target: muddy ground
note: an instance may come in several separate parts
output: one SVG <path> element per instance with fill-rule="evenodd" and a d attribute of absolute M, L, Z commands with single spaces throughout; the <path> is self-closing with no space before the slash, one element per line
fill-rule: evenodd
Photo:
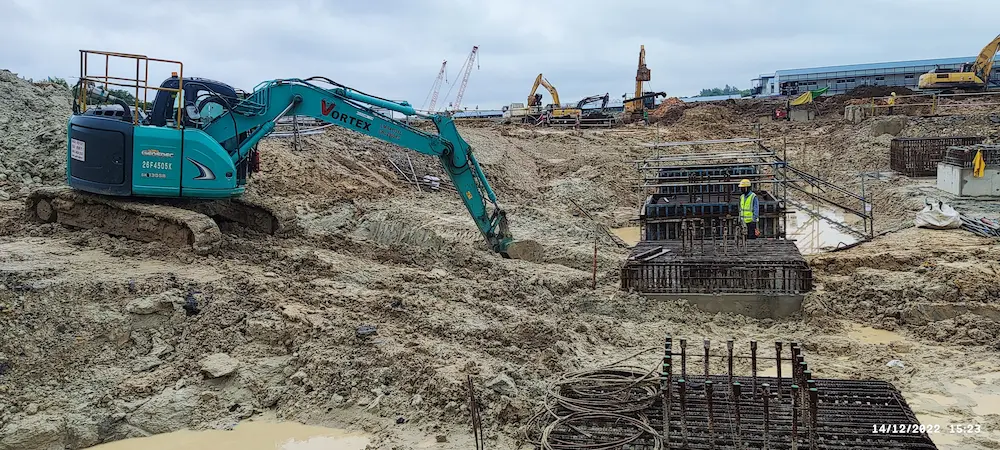
<path fill-rule="evenodd" d="M 540 241 L 546 249 L 543 262 L 505 260 L 487 251 L 455 193 L 418 191 L 401 180 L 387 161 L 404 153 L 373 140 L 339 130 L 306 139 L 297 151 L 288 140 L 270 139 L 263 144 L 263 172 L 253 180 L 252 191 L 297 207 L 302 234 L 281 239 L 238 230 L 226 235 L 223 250 L 211 256 L 52 225 L 23 223 L 23 196 L 32 186 L 61 183 L 68 99 L 58 88 L 34 86 L 0 71 L 0 192 L 0 450 L 85 448 L 103 442 L 186 428 L 222 428 L 259 415 L 370 432 L 377 448 L 470 448 L 464 380 L 472 374 L 482 397 L 490 448 L 517 448 L 518 429 L 541 399 L 546 381 L 564 371 L 616 360 L 623 354 L 661 345 L 665 333 L 694 338 L 802 341 L 818 377 L 878 378 L 895 384 L 925 424 L 982 424 L 979 435 L 934 435 L 941 448 L 984 449 L 1000 448 L 1000 308 L 1000 246 L 962 231 L 933 231 L 906 227 L 924 201 L 915 181 L 889 174 L 865 185 L 876 196 L 877 230 L 890 233 L 846 251 L 810 256 L 818 286 L 797 316 L 780 320 L 756 320 L 736 315 L 703 313 L 680 302 L 653 302 L 619 290 L 618 270 L 629 251 L 599 236 L 597 289 L 590 289 L 595 227 L 569 200 L 576 202 L 606 226 L 622 226 L 634 217 L 643 196 L 631 187 L 638 181 L 631 161 L 657 153 L 638 144 L 655 141 L 742 137 L 756 134 L 757 113 L 727 104 L 688 107 L 672 125 L 582 132 L 465 125 L 460 131 L 473 146 L 509 216 L 515 237 Z M 812 123 L 767 122 L 759 130 L 773 148 L 787 146 L 790 163 L 852 189 L 861 187 L 857 172 L 888 171 L 886 120 L 901 124 L 900 136 L 997 134 L 985 111 L 972 111 L 960 116 L 928 118 L 875 118 L 852 126 L 831 113 Z M 433 160 L 413 154 L 416 167 L 436 167 Z M 378 333 L 359 338 L 358 327 L 374 325 Z M 194 300 L 201 312 L 190 316 L 183 307 Z M 654 355 L 638 364 L 655 366 Z"/>

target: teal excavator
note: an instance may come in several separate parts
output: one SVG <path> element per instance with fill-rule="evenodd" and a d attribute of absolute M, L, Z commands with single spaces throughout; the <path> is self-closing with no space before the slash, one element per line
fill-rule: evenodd
<path fill-rule="evenodd" d="M 282 117 L 306 116 L 438 158 L 491 250 L 507 258 L 513 242 L 506 216 L 469 145 L 459 134 L 451 117 L 419 114 L 406 102 L 393 101 L 356 91 L 324 77 L 270 80 L 259 84 L 251 93 L 241 92 L 224 83 L 204 78 L 184 77 L 181 62 L 155 59 L 140 55 L 81 50 L 81 80 L 76 86 L 73 114 L 68 123 L 67 164 L 67 186 L 39 188 L 29 195 L 26 206 L 29 215 L 39 221 L 92 229 L 147 242 L 158 241 L 190 247 L 198 254 L 210 253 L 220 246 L 222 234 L 218 221 L 233 222 L 273 235 L 294 229 L 294 213 L 259 196 L 244 195 L 250 175 L 259 170 L 258 142 L 271 132 Z M 135 60 L 136 79 L 88 75 L 87 62 L 93 54 L 105 62 L 112 57 Z M 179 70 L 157 87 L 143 86 L 138 66 L 152 62 L 174 63 Z M 135 87 L 135 105 L 113 97 L 99 106 L 86 104 L 97 94 L 108 92 L 110 86 Z M 379 111 L 392 111 L 429 120 L 437 128 L 437 134 L 426 133 Z M 139 89 L 156 91 L 151 109 L 140 108 Z M 303 176 L 288 172 L 287 177 Z"/>

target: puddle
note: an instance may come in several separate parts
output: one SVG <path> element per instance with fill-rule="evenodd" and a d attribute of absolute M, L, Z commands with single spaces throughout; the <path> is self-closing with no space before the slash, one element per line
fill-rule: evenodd
<path fill-rule="evenodd" d="M 790 377 L 792 372 L 792 366 L 791 362 L 785 359 L 790 357 L 787 350 L 786 348 L 782 356 L 783 358 L 781 370 L 782 379 L 786 379 Z M 777 365 L 774 364 L 773 356 L 772 354 L 770 363 L 772 366 L 764 368 L 758 367 L 758 376 L 763 377 L 777 377 Z M 758 363 L 762 365 L 767 363 L 761 364 L 760 359 Z"/>
<path fill-rule="evenodd" d="M 814 254 L 829 248 L 834 248 L 841 244 L 846 245 L 859 241 L 856 236 L 842 230 L 828 221 L 810 214 L 802 209 L 794 206 L 796 213 L 787 215 L 787 227 L 786 238 L 795 240 L 798 247 L 803 254 Z M 860 219 L 852 214 L 845 214 L 837 209 L 808 205 L 810 209 L 834 221 L 851 225 L 856 223 L 860 226 Z"/>
<path fill-rule="evenodd" d="M 617 236 L 630 246 L 633 247 L 640 241 L 640 227 L 636 226 L 637 227 L 632 227 L 612 228 L 611 231 Z"/>
<path fill-rule="evenodd" d="M 246 422 L 238 425 L 231 431 L 220 430 L 194 431 L 187 430 L 113 442 L 92 447 L 88 450 L 174 450 L 178 449 L 191 450 L 364 450 L 371 441 L 365 434 L 343 430 L 305 425 L 289 422 L 278 423 L 260 422 Z"/>
<path fill-rule="evenodd" d="M 854 339 L 862 341 L 871 344 L 888 344 L 894 341 L 905 341 L 904 337 L 892 331 L 882 330 L 864 326 L 856 325 L 848 332 L 848 336 Z"/>

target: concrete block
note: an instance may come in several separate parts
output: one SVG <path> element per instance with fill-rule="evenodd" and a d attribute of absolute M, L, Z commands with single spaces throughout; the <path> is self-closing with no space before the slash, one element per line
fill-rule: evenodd
<path fill-rule="evenodd" d="M 894 136 L 898 136 L 906 126 L 909 123 L 905 117 L 897 116 L 893 117 L 876 120 L 872 125 L 872 132 L 874 136 L 880 136 L 884 134 L 889 134 Z"/>
<path fill-rule="evenodd" d="M 645 298 L 667 300 L 682 299 L 699 309 L 712 313 L 722 312 L 729 313 L 734 313 L 758 319 L 770 318 L 777 319 L 790 316 L 800 311 L 805 295 L 787 294 L 736 294 L 732 293 L 710 294 L 677 293 L 679 294 L 642 294 Z"/>
<path fill-rule="evenodd" d="M 1000 168 L 994 167 L 987 167 L 982 178 L 973 177 L 973 169 L 960 167 L 944 163 L 939 163 L 937 173 L 937 188 L 950 194 L 962 197 L 995 197 L 1000 196 Z"/>
<path fill-rule="evenodd" d="M 795 121 L 803 122 L 804 121 L 810 121 L 815 119 L 815 110 L 789 110 L 789 116 L 790 120 Z"/>

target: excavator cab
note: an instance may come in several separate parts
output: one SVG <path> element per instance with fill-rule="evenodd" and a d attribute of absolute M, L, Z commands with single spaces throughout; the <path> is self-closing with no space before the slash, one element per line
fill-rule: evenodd
<path fill-rule="evenodd" d="M 186 77 L 183 80 L 183 100 L 184 110 L 182 116 L 183 127 L 192 128 L 202 128 L 227 110 L 232 109 L 240 101 L 235 89 L 227 84 L 206 78 Z M 148 124 L 155 126 L 173 126 L 177 117 L 177 109 L 181 104 L 176 91 L 181 85 L 180 80 L 175 74 L 162 82 L 153 103 L 152 111 Z"/>

